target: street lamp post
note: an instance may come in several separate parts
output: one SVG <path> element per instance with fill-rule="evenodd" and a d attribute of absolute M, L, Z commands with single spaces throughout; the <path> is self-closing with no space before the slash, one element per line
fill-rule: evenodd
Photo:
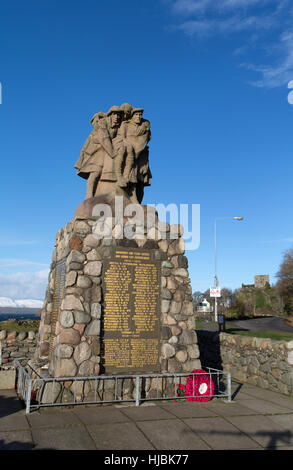
<path fill-rule="evenodd" d="M 217 220 L 225 220 L 229 219 L 236 220 L 240 221 L 243 220 L 243 217 L 223 217 L 221 218 L 217 218 L 215 219 L 214 228 L 214 283 L 215 287 L 218 287 L 219 283 L 217 275 L 216 252 L 216 231 L 217 229 L 216 224 Z M 218 320 L 217 305 L 217 297 L 215 297 L 215 322 L 219 321 Z"/>

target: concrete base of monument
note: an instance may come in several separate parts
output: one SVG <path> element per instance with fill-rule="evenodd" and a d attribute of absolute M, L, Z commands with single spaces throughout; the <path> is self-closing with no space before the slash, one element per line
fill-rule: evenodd
<path fill-rule="evenodd" d="M 77 216 L 57 233 L 48 282 L 48 286 L 41 317 L 35 360 L 35 367 L 39 370 L 38 364 L 47 363 L 46 374 L 53 378 L 68 377 L 65 396 L 72 394 L 70 377 L 90 377 L 144 373 L 187 373 L 200 366 L 199 355 L 187 259 L 184 253 L 183 230 L 181 226 L 164 223 L 155 218 L 153 226 L 143 225 L 139 236 L 128 229 L 134 225 L 131 216 L 125 216 L 119 225 L 114 217 L 110 219 L 112 238 L 98 238 L 94 230 L 96 221 L 94 217 Z M 113 382 L 109 381 L 104 393 L 113 393 Z M 128 379 L 127 395 L 133 393 Z M 84 390 L 89 385 L 77 385 Z M 88 393 L 94 392 L 90 387 Z M 151 393 L 149 388 L 145 393 Z"/>

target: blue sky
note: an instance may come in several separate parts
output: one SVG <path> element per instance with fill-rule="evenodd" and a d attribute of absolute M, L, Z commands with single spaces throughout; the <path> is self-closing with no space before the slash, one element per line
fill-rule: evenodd
<path fill-rule="evenodd" d="M 206 290 L 214 281 L 213 255 L 214 218 L 243 215 L 243 222 L 228 220 L 219 221 L 217 227 L 218 276 L 221 286 L 236 288 L 243 283 L 252 283 L 255 274 L 269 274 L 273 283 L 284 252 L 293 245 L 292 191 L 292 132 L 293 106 L 288 103 L 288 83 L 293 80 L 293 4 L 286 0 L 153 0 L 147 2 L 108 0 L 75 2 L 50 0 L 36 0 L 2 2 L 0 9 L 0 81 L 2 85 L 2 103 L 0 107 L 1 196 L 0 269 L 0 296 L 37 299 L 44 297 L 56 232 L 72 218 L 75 209 L 85 196 L 85 181 L 77 176 L 73 167 L 91 128 L 89 120 L 94 113 L 127 102 L 145 109 L 144 116 L 151 121 L 150 164 L 153 176 L 151 187 L 146 189 L 144 203 L 201 204 L 200 247 L 187 253 L 193 290 Z"/>

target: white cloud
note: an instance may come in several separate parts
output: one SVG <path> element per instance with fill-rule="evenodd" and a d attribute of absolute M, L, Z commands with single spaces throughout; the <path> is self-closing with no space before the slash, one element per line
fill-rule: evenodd
<path fill-rule="evenodd" d="M 285 85 L 292 79 L 293 73 L 293 31 L 286 31 L 280 36 L 279 51 L 280 58 L 275 66 L 246 64 L 242 64 L 251 70 L 261 73 L 262 77 L 260 80 L 250 82 L 254 85 L 260 87 L 272 88 Z"/>
<path fill-rule="evenodd" d="M 256 51 L 263 54 L 264 49 L 270 61 L 268 65 L 263 64 L 264 61 L 260 58 L 259 63 L 246 63 L 241 65 L 254 72 L 261 74 L 261 78 L 250 82 L 253 86 L 269 88 L 282 86 L 293 78 L 293 30 L 292 26 L 293 10 L 291 0 L 175 0 L 169 4 L 177 19 L 177 25 L 172 28 L 182 31 L 187 35 L 201 40 L 211 37 L 240 33 L 246 33 L 245 45 L 240 45 L 235 51 L 235 56 L 240 53 L 249 53 L 249 47 L 252 37 L 261 33 L 266 45 L 262 41 L 257 50 L 257 41 L 253 41 L 254 55 Z"/>
<path fill-rule="evenodd" d="M 10 275 L 0 274 L 0 296 L 7 297 L 13 299 L 35 299 L 40 300 L 44 299 L 48 280 L 49 269 L 45 269 L 40 271 L 34 272 L 20 272 Z"/>
<path fill-rule="evenodd" d="M 271 4 L 281 4 L 280 0 L 176 0 L 172 7 L 175 13 L 186 15 L 194 14 L 201 13 L 199 14 L 205 13 L 209 11 L 218 12 L 228 12 L 229 10 L 242 9 L 246 9 L 254 7 L 258 7 Z"/>
<path fill-rule="evenodd" d="M 13 299 L 5 297 L 0 297 L 0 307 L 4 307 L 23 308 L 42 308 L 44 302 L 40 300 L 24 299 L 13 300 Z"/>
<path fill-rule="evenodd" d="M 243 17 L 239 16 L 234 16 L 224 19 L 218 20 L 214 19 L 194 20 L 187 21 L 178 26 L 178 29 L 190 36 L 196 35 L 201 38 L 209 36 L 213 36 L 216 34 L 226 34 L 237 33 L 243 31 L 251 30 L 252 31 L 262 29 L 269 29 L 273 26 L 273 22 L 270 16 L 266 17 L 251 16 Z"/>
<path fill-rule="evenodd" d="M 7 258 L 1 259 L 0 257 L 0 268 L 20 267 L 26 267 L 30 266 L 39 267 L 43 267 L 47 266 L 47 264 L 29 261 L 21 259 Z"/>

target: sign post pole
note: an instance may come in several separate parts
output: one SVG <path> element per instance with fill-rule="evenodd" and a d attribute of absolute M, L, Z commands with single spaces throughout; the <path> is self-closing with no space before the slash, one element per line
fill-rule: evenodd
<path fill-rule="evenodd" d="M 219 321 L 218 320 L 217 303 L 217 298 L 220 297 L 221 297 L 221 289 L 217 286 L 215 286 L 210 288 L 210 295 L 211 299 L 213 296 L 215 299 L 215 322 Z"/>

